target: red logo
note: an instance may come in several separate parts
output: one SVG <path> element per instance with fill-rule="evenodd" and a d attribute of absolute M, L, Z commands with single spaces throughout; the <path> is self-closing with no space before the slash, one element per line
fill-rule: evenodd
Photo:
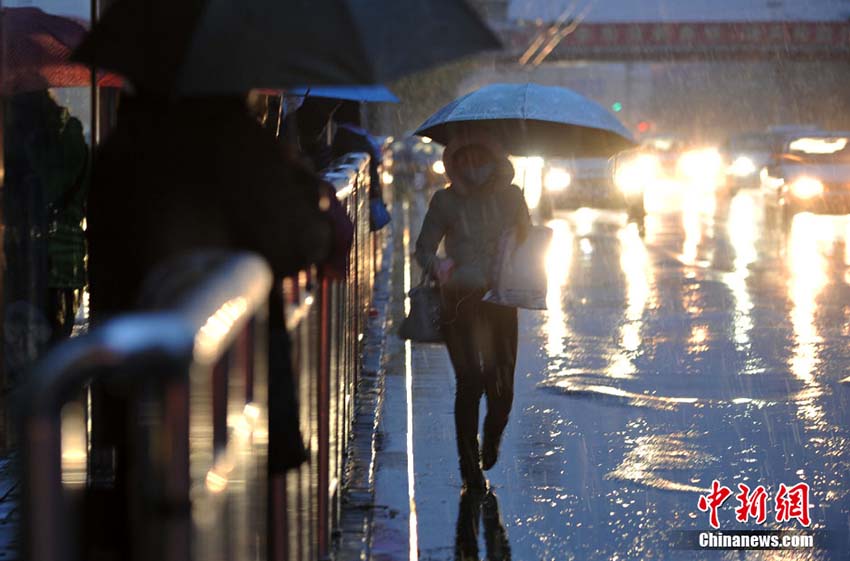
<path fill-rule="evenodd" d="M 754 518 L 757 524 L 761 524 L 766 521 L 767 513 L 767 493 L 765 487 L 760 485 L 751 492 L 748 486 L 744 484 L 738 484 L 740 492 L 736 497 L 740 506 L 735 510 L 736 514 L 736 520 L 740 522 L 747 522 L 750 517 Z"/>
<path fill-rule="evenodd" d="M 795 518 L 801 525 L 808 527 L 811 522 L 809 515 L 809 504 L 810 488 L 808 484 L 801 482 L 791 487 L 781 484 L 773 500 L 775 508 L 775 521 L 780 522 L 788 522 Z M 763 524 L 767 519 L 768 494 L 766 488 L 760 485 L 753 489 L 741 482 L 738 486 L 740 492 L 735 496 L 739 506 L 735 509 L 736 521 L 744 523 L 752 520 L 757 524 Z M 715 529 L 719 529 L 719 509 L 733 493 L 731 489 L 720 484 L 717 479 L 712 482 L 711 492 L 699 497 L 697 505 L 699 510 L 703 512 L 710 512 L 709 523 Z"/>
<path fill-rule="evenodd" d="M 810 526 L 809 509 L 809 486 L 805 483 L 800 483 L 788 489 L 785 484 L 781 485 L 775 499 L 776 514 L 775 519 L 778 522 L 785 522 L 789 521 L 793 518 L 804 526 Z"/>
<path fill-rule="evenodd" d="M 732 491 L 728 487 L 722 486 L 715 479 L 712 484 L 712 492 L 705 496 L 700 496 L 698 502 L 698 507 L 700 511 L 705 512 L 710 510 L 710 524 L 715 529 L 719 528 L 718 510 L 721 505 L 732 495 Z"/>

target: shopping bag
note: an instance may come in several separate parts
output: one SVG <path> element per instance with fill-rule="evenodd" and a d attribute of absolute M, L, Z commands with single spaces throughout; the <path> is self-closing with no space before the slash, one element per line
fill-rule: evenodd
<path fill-rule="evenodd" d="M 516 228 L 510 230 L 502 237 L 491 281 L 491 288 L 483 297 L 483 301 L 511 307 L 539 310 L 546 310 L 547 276 L 545 262 L 554 231 L 544 226 L 532 226 L 527 229 L 527 234 L 523 240 L 519 242 Z"/>
<path fill-rule="evenodd" d="M 423 274 L 420 284 L 412 289 L 409 294 L 410 300 L 410 311 L 401 324 L 399 334 L 401 338 L 415 342 L 426 343 L 440 343 L 444 341 L 441 330 L 441 305 L 439 288 Z"/>

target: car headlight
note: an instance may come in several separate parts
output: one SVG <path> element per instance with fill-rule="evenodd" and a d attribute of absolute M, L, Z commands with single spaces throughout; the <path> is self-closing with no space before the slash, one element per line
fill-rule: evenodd
<path fill-rule="evenodd" d="M 547 172 L 544 179 L 544 186 L 547 191 L 559 192 L 564 190 L 570 186 L 572 179 L 571 174 L 565 169 L 557 167 L 552 167 Z"/>
<path fill-rule="evenodd" d="M 626 161 L 619 165 L 615 173 L 614 178 L 615 185 L 626 194 L 636 194 L 642 191 L 649 185 L 657 180 L 660 172 L 660 161 L 656 156 L 644 154 L 632 159 Z"/>
<path fill-rule="evenodd" d="M 815 197 L 822 194 L 824 191 L 824 185 L 820 180 L 809 177 L 800 177 L 791 183 L 790 188 L 792 194 L 797 197 L 803 199 L 807 199 Z"/>
<path fill-rule="evenodd" d="M 688 178 L 694 180 L 713 180 L 722 169 L 722 159 L 718 151 L 714 148 L 692 150 L 685 153 L 680 157 L 678 164 L 679 171 Z"/>
<path fill-rule="evenodd" d="M 443 161 L 441 160 L 436 160 L 432 165 L 432 169 L 434 173 L 439 174 L 445 174 L 445 166 Z"/>
<path fill-rule="evenodd" d="M 756 166 L 752 159 L 746 156 L 740 156 L 729 166 L 729 172 L 736 177 L 747 177 L 755 174 L 757 170 Z"/>

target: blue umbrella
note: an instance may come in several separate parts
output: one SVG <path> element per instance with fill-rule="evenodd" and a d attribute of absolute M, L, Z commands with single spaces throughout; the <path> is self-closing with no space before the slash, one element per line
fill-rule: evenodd
<path fill-rule="evenodd" d="M 325 86 L 305 87 L 303 86 L 289 89 L 287 93 L 300 96 L 346 100 L 365 102 L 380 102 L 399 103 L 400 100 L 389 89 L 382 85 L 363 85 L 341 86 Z"/>
<path fill-rule="evenodd" d="M 601 105 L 567 88 L 527 83 L 523 84 L 491 84 L 457 99 L 436 112 L 418 128 L 415 134 L 429 137 L 443 144 L 456 137 L 483 134 L 490 135 L 513 154 L 564 157 L 609 157 L 636 144 L 629 130 Z"/>

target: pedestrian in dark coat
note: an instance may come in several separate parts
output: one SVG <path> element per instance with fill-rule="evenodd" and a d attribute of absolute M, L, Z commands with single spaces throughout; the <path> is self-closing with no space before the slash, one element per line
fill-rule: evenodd
<path fill-rule="evenodd" d="M 319 208 L 318 177 L 293 162 L 288 162 L 276 138 L 249 115 L 242 98 L 188 100 L 174 103 L 140 99 L 123 99 L 117 127 L 99 149 L 88 204 L 88 234 L 90 249 L 91 310 L 95 320 L 134 308 L 143 276 L 159 263 L 187 252 L 206 248 L 256 251 L 267 258 L 277 278 L 293 274 L 306 265 L 322 260 L 329 251 L 331 237 L 330 224 Z"/>
<path fill-rule="evenodd" d="M 144 280 L 157 265 L 200 250 L 251 251 L 261 254 L 271 264 L 275 280 L 270 297 L 269 331 L 269 472 L 277 475 L 307 459 L 299 428 L 281 291 L 283 277 L 325 259 L 331 247 L 332 233 L 329 219 L 320 209 L 319 177 L 287 158 L 277 138 L 250 115 L 242 98 L 192 99 L 176 102 L 139 98 L 122 100 L 117 127 L 98 151 L 88 204 L 88 230 L 92 321 L 97 322 L 138 307 Z M 123 533 L 128 526 L 119 513 L 125 513 L 127 461 L 125 399 L 100 385 L 92 388 L 92 455 L 95 469 L 113 480 L 113 490 L 98 491 L 92 499 L 104 525 L 99 534 L 112 542 L 98 546 L 119 551 L 130 542 Z"/>
<path fill-rule="evenodd" d="M 511 183 L 514 173 L 504 151 L 488 137 L 463 139 L 449 144 L 443 157 L 451 186 L 435 193 L 430 203 L 416 246 L 416 258 L 421 266 L 438 279 L 441 288 L 443 333 L 456 378 L 455 423 L 461 474 L 467 488 L 485 488 L 486 482 L 481 469 L 490 469 L 496 462 L 502 433 L 507 423 L 513 399 L 513 381 L 517 348 L 517 310 L 481 301 L 489 287 L 501 237 L 510 229 L 516 227 L 522 236 L 531 222 L 522 191 Z M 487 402 L 483 443 L 479 454 L 478 430 L 480 398 L 486 392 Z M 437 257 L 437 248 L 444 241 L 446 257 Z"/>

